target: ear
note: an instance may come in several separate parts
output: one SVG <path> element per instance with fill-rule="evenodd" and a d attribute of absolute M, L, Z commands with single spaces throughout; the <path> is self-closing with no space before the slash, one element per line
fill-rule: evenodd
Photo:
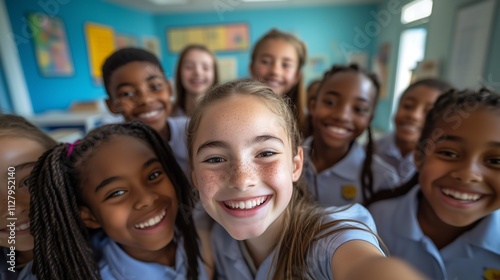
<path fill-rule="evenodd" d="M 295 183 L 300 177 L 302 173 L 304 156 L 303 153 L 303 148 L 299 146 L 298 149 L 297 153 L 293 158 L 293 167 L 292 178 Z"/>
<path fill-rule="evenodd" d="M 114 114 L 121 114 L 121 110 L 118 109 L 118 106 L 115 105 L 115 100 L 111 99 L 113 98 L 109 98 L 105 100 L 106 102 L 106 104 L 110 112 L 112 112 Z"/>
<path fill-rule="evenodd" d="M 96 229 L 101 228 L 101 226 L 99 222 L 96 219 L 89 208 L 84 206 L 83 205 L 80 209 L 80 212 L 81 218 L 87 228 Z"/>
<path fill-rule="evenodd" d="M 255 80 L 255 75 L 253 67 L 254 66 L 254 62 L 251 62 L 249 65 L 249 71 L 253 79 L 254 78 Z"/>
<path fill-rule="evenodd" d="M 312 114 L 314 113 L 314 109 L 316 105 L 317 100 L 317 96 L 314 98 L 308 99 L 308 100 L 307 104 L 309 113 Z"/>

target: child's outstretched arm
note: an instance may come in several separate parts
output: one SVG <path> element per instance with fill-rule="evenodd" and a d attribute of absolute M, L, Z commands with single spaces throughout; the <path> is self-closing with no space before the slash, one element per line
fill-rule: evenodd
<path fill-rule="evenodd" d="M 407 264 L 395 258 L 383 256 L 379 249 L 370 243 L 359 240 L 354 240 L 345 243 L 339 247 L 332 257 L 332 272 L 334 279 L 349 280 L 354 280 L 367 279 L 374 280 L 378 279 L 385 280 L 394 280 L 398 279 L 413 280 L 422 280 L 426 278 Z"/>

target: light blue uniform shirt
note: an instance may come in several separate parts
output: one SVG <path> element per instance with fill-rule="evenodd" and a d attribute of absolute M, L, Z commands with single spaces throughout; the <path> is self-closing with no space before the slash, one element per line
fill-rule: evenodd
<path fill-rule="evenodd" d="M 240 241 L 233 239 L 221 225 L 215 224 L 212 233 L 213 248 L 218 278 L 216 279 L 258 280 L 271 279 L 273 272 L 273 267 L 272 262 L 276 249 L 265 259 L 257 270 L 256 276 L 254 275 L 246 262 L 240 246 Z M 333 233 L 311 244 L 307 258 L 307 267 L 315 280 L 328 279 L 333 279 L 331 264 L 332 257 L 335 252 L 340 246 L 346 242 L 354 240 L 364 240 L 374 245 L 382 252 L 376 237 L 372 234 L 363 230 L 347 229 Z M 352 219 L 365 223 L 373 232 L 377 232 L 372 218 L 367 210 L 362 206 L 357 203 L 348 208 L 344 207 L 340 208 L 336 207 L 327 208 L 325 211 L 334 211 L 345 210 L 335 213 L 329 214 L 325 213 L 325 222 L 342 219 Z M 342 222 L 329 230 L 353 225 L 361 228 L 368 229 L 361 224 L 352 222 Z"/>
<path fill-rule="evenodd" d="M 142 262 L 131 257 L 120 248 L 117 243 L 112 240 L 103 233 L 100 233 L 93 237 L 92 242 L 101 254 L 98 262 L 102 280 L 133 280 L 148 279 L 182 280 L 186 279 L 188 266 L 187 259 L 181 238 L 179 238 L 176 251 L 175 267 L 167 266 L 155 263 Z M 199 279 L 202 280 L 208 279 L 203 262 L 198 258 Z"/>
<path fill-rule="evenodd" d="M 172 150 L 174 156 L 177 162 L 181 168 L 184 172 L 187 178 L 191 181 L 191 175 L 187 145 L 187 141 L 186 128 L 190 118 L 184 117 L 170 117 L 167 121 L 170 131 L 170 139 L 168 143 Z"/>
<path fill-rule="evenodd" d="M 27 263 L 22 269 L 18 269 L 13 272 L 7 269 L 11 266 L 6 261 L 10 259 L 7 255 L 9 252 L 8 248 L 0 247 L 0 280 L 26 280 L 31 279 L 33 280 L 37 278 L 31 273 L 32 262 Z"/>
<path fill-rule="evenodd" d="M 347 155 L 336 164 L 324 170 L 318 174 L 315 167 L 310 158 L 311 150 L 312 137 L 308 137 L 303 144 L 305 158 L 303 175 L 315 200 L 325 207 L 334 206 L 340 206 L 363 201 L 361 179 L 360 179 L 363 163 L 366 156 L 365 150 L 356 142 L 353 143 Z M 374 179 L 374 192 L 395 187 L 400 183 L 395 169 L 374 154 L 372 162 L 372 167 Z"/>
<path fill-rule="evenodd" d="M 375 143 L 376 149 L 375 153 L 387 163 L 396 169 L 400 182 L 405 182 L 409 180 L 416 172 L 416 167 L 414 161 L 414 156 L 413 151 L 404 157 L 401 154 L 395 142 L 395 136 L 394 132 L 393 132 L 386 135 L 377 141 Z"/>
<path fill-rule="evenodd" d="M 472 229 L 466 232 L 445 247 L 439 250 L 429 238 L 423 234 L 417 219 L 420 186 L 416 186 L 409 193 L 401 197 L 377 202 L 369 207 L 377 226 L 379 235 L 387 246 L 391 255 L 405 260 L 432 279 L 462 280 L 481 279 L 499 279 L 500 273 L 500 209 L 484 218 Z M 496 274 L 497 278 L 492 277 Z"/>

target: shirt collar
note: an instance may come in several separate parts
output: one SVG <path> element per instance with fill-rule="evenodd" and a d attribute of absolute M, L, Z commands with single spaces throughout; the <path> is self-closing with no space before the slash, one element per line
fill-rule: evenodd
<path fill-rule="evenodd" d="M 182 238 L 178 238 L 180 242 L 177 243 L 175 264 L 175 268 L 155 263 L 148 263 L 137 260 L 131 257 L 120 248 L 117 243 L 110 239 L 108 246 L 105 247 L 103 251 L 103 257 L 107 261 L 112 274 L 116 276 L 120 276 L 119 279 L 157 279 L 161 278 L 168 279 L 185 279 L 186 275 L 185 254 L 182 244 Z"/>
<path fill-rule="evenodd" d="M 364 161 L 366 154 L 363 148 L 354 140 L 346 156 L 333 166 L 332 166 L 321 172 L 322 173 L 333 173 L 342 178 L 349 180 L 354 181 L 358 179 L 360 174 L 352 171 L 359 169 L 359 162 Z M 305 155 L 305 168 L 313 169 L 315 174 L 317 174 L 315 167 L 311 160 L 310 156 L 312 149 L 312 144 L 313 138 L 314 137 L 310 136 L 303 142 L 303 146 Z"/>

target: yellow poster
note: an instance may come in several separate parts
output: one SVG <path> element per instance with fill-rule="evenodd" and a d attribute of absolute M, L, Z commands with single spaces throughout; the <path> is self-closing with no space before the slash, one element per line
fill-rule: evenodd
<path fill-rule="evenodd" d="M 231 24 L 229 25 L 201 26 L 199 27 L 178 27 L 172 28 L 167 31 L 167 40 L 169 47 L 169 51 L 174 53 L 179 52 L 186 46 L 190 44 L 203 44 L 213 51 L 244 51 L 248 49 L 249 45 L 249 34 L 248 25 L 244 24 Z"/>
<path fill-rule="evenodd" d="M 92 23 L 87 23 L 85 26 L 85 30 L 87 45 L 89 59 L 89 63 L 92 77 L 95 82 L 100 84 L 102 76 L 101 69 L 102 64 L 107 57 L 115 50 L 115 45 L 114 32 L 112 28 L 108 26 Z"/>

